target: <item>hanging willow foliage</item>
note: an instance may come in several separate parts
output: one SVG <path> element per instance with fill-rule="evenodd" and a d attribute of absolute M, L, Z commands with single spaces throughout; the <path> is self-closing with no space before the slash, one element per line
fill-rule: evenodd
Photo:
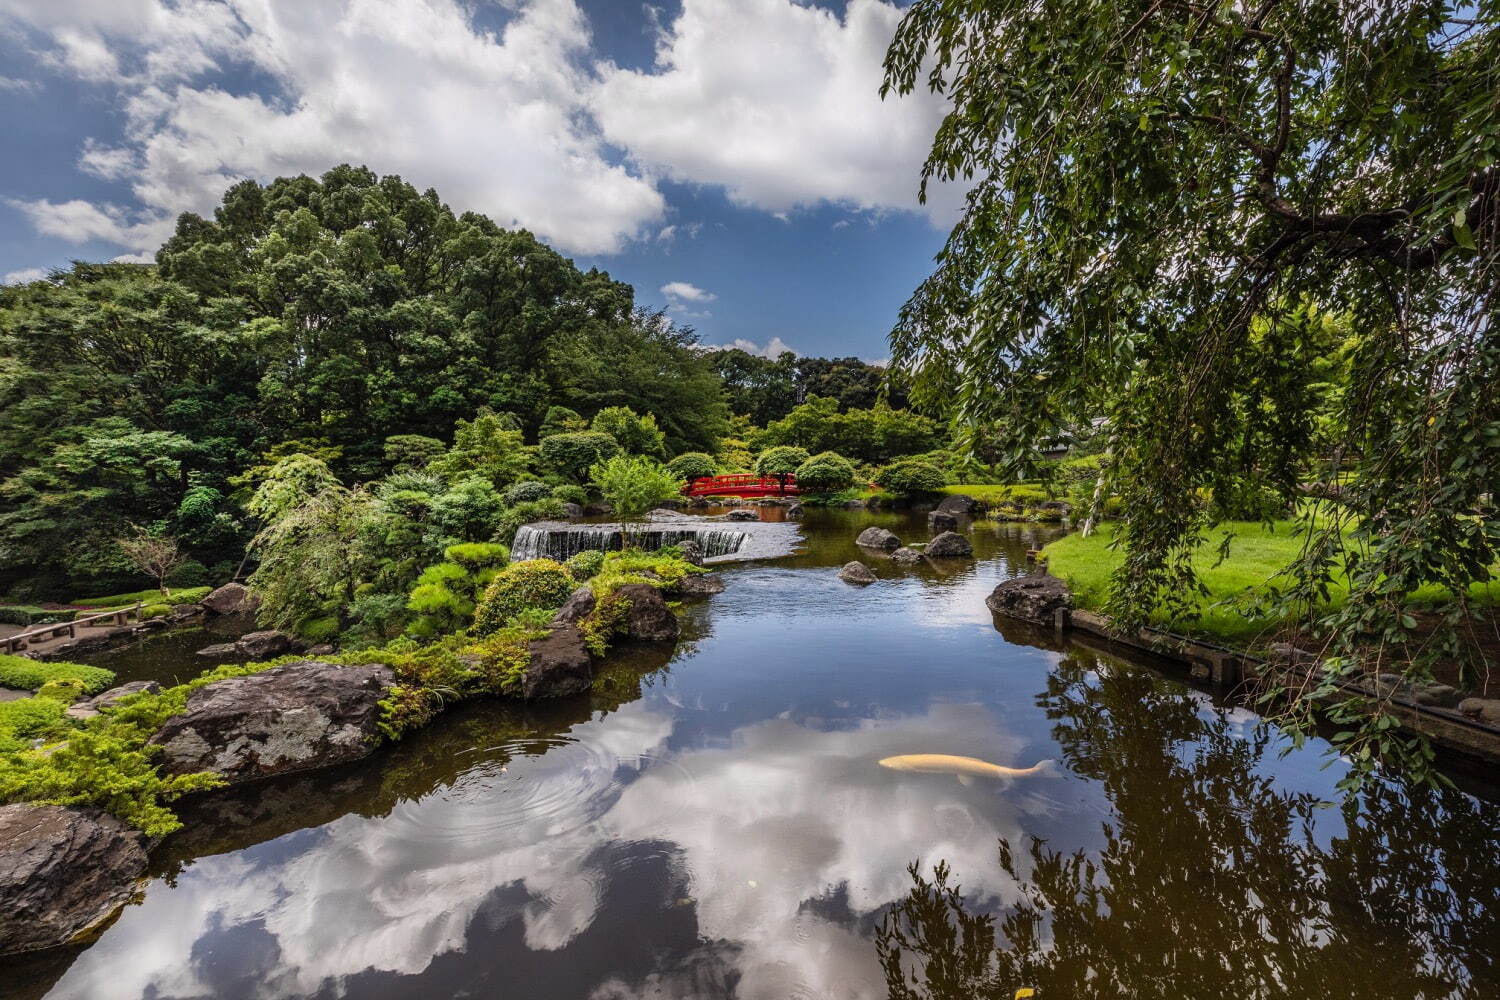
<path fill-rule="evenodd" d="M 1270 597 L 1326 639 L 1325 671 L 1291 694 L 1337 697 L 1341 747 L 1366 771 L 1384 753 L 1423 762 L 1427 747 L 1395 738 L 1389 721 L 1339 684 L 1356 672 L 1397 669 L 1424 678 L 1438 658 L 1469 657 L 1470 670 L 1485 670 L 1466 593 L 1495 567 L 1500 533 L 1492 491 L 1500 475 L 1500 351 L 1493 334 L 1500 235 L 1500 40 L 1494 0 L 1458 4 L 1417 0 L 1116 0 L 916 0 L 887 52 L 885 91 L 905 94 L 925 85 L 952 99 L 923 172 L 923 195 L 932 181 L 971 184 L 964 214 L 892 332 L 893 366 L 913 376 L 918 399 L 947 407 L 965 433 L 1018 463 L 1061 429 L 1105 418 L 1112 443 L 1111 487 L 1124 500 L 1124 560 L 1109 609 L 1127 628 L 1158 608 L 1181 613 L 1198 586 L 1187 558 L 1213 520 L 1250 497 L 1299 512 L 1306 551 Z M 1452 595 L 1432 629 L 1406 612 L 1402 597 L 1432 584 Z M 1338 612 L 1327 612 L 1329 587 L 1346 575 L 1351 594 Z M 1291 721 L 1307 729 L 1309 698 L 1298 697 Z"/>

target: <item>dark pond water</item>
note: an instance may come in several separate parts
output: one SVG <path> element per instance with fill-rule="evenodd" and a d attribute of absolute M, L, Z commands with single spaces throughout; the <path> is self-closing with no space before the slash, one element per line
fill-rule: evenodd
<path fill-rule="evenodd" d="M 562 704 L 473 704 L 354 768 L 278 783 L 192 807 L 188 830 L 163 846 L 142 897 L 89 947 L 0 970 L 0 993 L 57 997 L 646 998 L 883 998 L 894 977 L 929 971 L 911 997 L 1007 997 L 1027 985 L 1044 997 L 1492 997 L 1500 995 L 1500 809 L 1480 797 L 1381 785 L 1354 804 L 1325 806 L 1342 769 L 1317 744 L 1283 757 L 1280 740 L 1258 736 L 1254 717 L 1142 666 L 992 619 L 981 600 L 1047 529 L 978 526 L 978 561 L 916 572 L 878 563 L 879 584 L 860 590 L 838 582 L 833 568 L 858 555 L 851 538 L 868 522 L 921 538 L 920 522 L 893 515 L 809 512 L 804 552 L 775 562 L 725 567 L 727 593 L 686 611 L 687 637 L 673 650 L 638 650 L 614 665 L 591 694 Z M 1053 773 L 1006 781 L 884 769 L 882 757 L 922 753 L 960 754 L 1011 767 L 1055 759 Z M 943 861 L 962 891 L 944 905 L 907 872 L 913 861 L 924 882 Z M 947 904 L 979 932 L 963 938 L 933 934 L 933 921 Z M 987 919 L 1010 945 L 993 957 Z M 989 968 L 984 990 L 957 972 Z"/>

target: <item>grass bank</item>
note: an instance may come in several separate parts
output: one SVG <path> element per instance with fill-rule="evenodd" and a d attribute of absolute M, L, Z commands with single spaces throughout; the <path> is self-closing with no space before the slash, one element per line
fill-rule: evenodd
<path fill-rule="evenodd" d="M 1240 645 L 1252 644 L 1281 624 L 1279 620 L 1250 613 L 1248 601 L 1265 590 L 1301 553 L 1303 544 L 1295 521 L 1281 521 L 1268 524 L 1257 522 L 1226 522 L 1208 533 L 1193 557 L 1193 567 L 1208 593 L 1195 598 L 1196 620 L 1174 621 L 1159 616 L 1152 620 L 1156 625 L 1179 632 Z M 1125 558 L 1122 549 L 1111 548 L 1116 526 L 1106 523 L 1087 538 L 1075 532 L 1044 547 L 1049 571 L 1069 583 L 1079 607 L 1099 611 L 1107 600 L 1111 578 Z M 1406 601 L 1415 608 L 1441 603 L 1450 595 L 1435 585 L 1409 594 Z M 1471 599 L 1484 604 L 1500 604 L 1500 584 L 1478 584 L 1470 590 Z M 1331 582 L 1327 610 L 1341 606 L 1347 597 L 1346 581 L 1340 577 Z M 1234 535 L 1228 560 L 1219 563 L 1219 545 L 1230 532 Z"/>

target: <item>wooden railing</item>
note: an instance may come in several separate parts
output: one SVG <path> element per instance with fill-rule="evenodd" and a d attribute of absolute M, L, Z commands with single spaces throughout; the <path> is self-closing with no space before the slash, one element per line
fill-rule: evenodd
<path fill-rule="evenodd" d="M 31 629 L 6 638 L 0 638 L 0 653 L 16 653 L 28 648 L 31 641 L 63 637 L 76 637 L 76 629 L 80 626 L 88 626 L 109 618 L 114 625 L 127 625 L 132 616 L 139 620 L 144 603 L 139 601 L 133 606 L 100 612 L 65 622 L 56 623 Z"/>
<path fill-rule="evenodd" d="M 731 495 L 743 497 L 772 496 L 797 496 L 799 492 L 795 475 L 789 474 L 783 477 L 740 474 L 703 477 L 691 481 L 682 489 L 685 495 L 694 497 L 724 495 Z"/>

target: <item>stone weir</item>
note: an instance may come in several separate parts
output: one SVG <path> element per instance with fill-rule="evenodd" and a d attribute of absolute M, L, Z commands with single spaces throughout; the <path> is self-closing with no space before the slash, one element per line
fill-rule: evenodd
<path fill-rule="evenodd" d="M 787 523 L 744 521 L 729 523 L 680 515 L 666 519 L 659 518 L 641 525 L 623 526 L 617 523 L 573 524 L 558 522 L 539 522 L 519 527 L 511 548 L 511 561 L 546 558 L 562 561 L 584 550 L 614 551 L 623 548 L 627 534 L 634 546 L 649 550 L 693 540 L 702 549 L 705 562 L 712 563 L 776 557 L 792 553 L 801 536 L 795 525 Z"/>

